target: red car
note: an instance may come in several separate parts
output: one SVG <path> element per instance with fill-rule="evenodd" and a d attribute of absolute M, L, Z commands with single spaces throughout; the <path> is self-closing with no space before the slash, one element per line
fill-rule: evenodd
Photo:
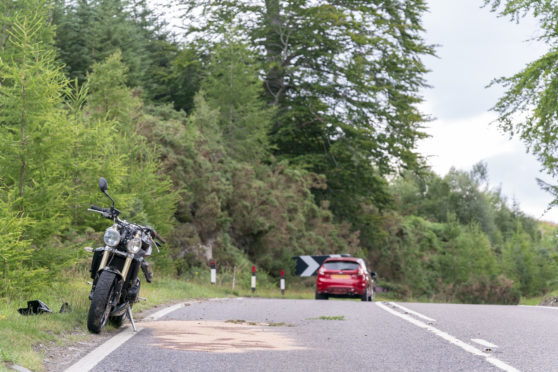
<path fill-rule="evenodd" d="M 364 301 L 372 301 L 374 297 L 374 280 L 376 276 L 375 272 L 368 272 L 365 264 L 362 259 L 353 257 L 330 257 L 325 260 L 319 269 L 316 282 L 316 289 L 315 298 L 322 300 L 332 297 L 339 297 L 360 298 Z"/>

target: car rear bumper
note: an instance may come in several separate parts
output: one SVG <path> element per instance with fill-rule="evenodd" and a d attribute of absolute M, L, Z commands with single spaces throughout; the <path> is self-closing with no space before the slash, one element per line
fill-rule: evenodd
<path fill-rule="evenodd" d="M 350 283 L 346 283 L 324 279 L 318 279 L 317 284 L 317 292 L 321 294 L 326 294 L 336 296 L 362 296 L 366 291 L 366 282 L 356 281 Z"/>

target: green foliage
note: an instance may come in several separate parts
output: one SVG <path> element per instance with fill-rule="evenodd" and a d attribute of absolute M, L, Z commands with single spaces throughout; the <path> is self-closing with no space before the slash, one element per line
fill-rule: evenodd
<path fill-rule="evenodd" d="M 53 21 L 57 28 L 56 43 L 60 59 L 64 64 L 71 80 L 77 78 L 81 85 L 85 82 L 87 74 L 92 71 L 94 63 L 101 63 L 119 49 L 122 53 L 122 57 L 130 72 L 126 79 L 126 83 L 132 86 L 143 86 L 147 91 L 149 97 L 159 95 L 164 83 L 159 79 L 160 67 L 168 63 L 161 53 L 167 43 L 164 39 L 166 35 L 162 30 L 162 25 L 144 1 L 118 0 L 82 0 L 78 1 L 56 0 L 53 15 Z"/>
<path fill-rule="evenodd" d="M 492 109 L 499 114 L 499 127 L 511 136 L 518 136 L 526 145 L 530 152 L 536 155 L 544 170 L 555 178 L 558 174 L 558 154 L 555 144 L 558 139 L 558 133 L 556 129 L 556 122 L 558 115 L 558 80 L 556 79 L 558 58 L 557 42 L 558 38 L 558 5 L 552 1 L 528 0 L 484 0 L 485 6 L 490 6 L 492 11 L 508 17 L 517 22 L 524 16 L 530 13 L 539 20 L 541 35 L 537 38 L 548 45 L 548 52 L 530 63 L 521 71 L 510 77 L 504 77 L 494 80 L 492 84 L 500 84 L 507 90 Z M 538 180 L 544 190 L 548 191 L 555 197 L 550 207 L 558 205 L 558 187 Z"/>
<path fill-rule="evenodd" d="M 205 36 L 185 45 L 171 41 L 144 1 L 106 0 L 55 1 L 27 0 L 0 4 L 2 43 L 0 47 L 0 187 L 0 273 L 4 279 L 0 292 L 12 296 L 37 286 L 37 282 L 56 283 L 55 277 L 75 264 L 79 271 L 84 262 L 81 246 L 97 240 L 108 222 L 85 211 L 90 204 L 105 205 L 108 201 L 97 189 L 97 179 L 103 175 L 109 181 L 110 192 L 127 220 L 152 225 L 170 241 L 153 260 L 157 273 L 177 274 L 194 280 L 209 259 L 216 260 L 224 279 L 238 278 L 240 288 L 247 286 L 250 266 L 256 264 L 262 278 L 293 270 L 293 255 L 347 253 L 367 258 L 370 268 L 378 272 L 380 284 L 397 296 L 480 303 L 517 303 L 519 295 L 538 295 L 555 289 L 558 258 L 556 227 L 530 218 L 487 183 L 487 167 L 481 163 L 468 172 L 453 169 L 442 178 L 421 166 L 415 148 L 425 117 L 416 109 L 425 71 L 419 58 L 433 51 L 423 42 L 420 18 L 426 8 L 424 0 L 346 1 L 273 0 L 262 2 L 181 1 L 192 8 L 205 6 L 207 18 L 198 17 L 194 34 Z M 522 83 L 497 107 L 506 118 L 517 97 L 526 97 L 525 105 L 545 104 L 533 111 L 542 127 L 519 127 L 515 121 L 505 130 L 521 131 L 553 170 L 553 54 L 549 54 L 513 83 Z M 533 6 L 550 41 L 553 7 L 544 2 L 488 1 L 496 9 L 506 4 L 504 13 L 516 16 Z M 62 68 L 56 58 L 54 44 L 66 66 Z M 553 185 L 544 186 L 558 195 Z M 48 23 L 50 15 L 58 30 Z M 70 85 L 64 71 L 74 80 Z"/>
<path fill-rule="evenodd" d="M 394 216 L 384 220 L 385 239 L 381 248 L 368 252 L 374 260 L 390 263 L 380 267 L 379 272 L 388 273 L 387 277 L 399 284 L 398 291 L 416 296 L 480 303 L 516 303 L 521 295 L 529 296 L 543 293 L 549 290 L 555 276 L 556 262 L 550 258 L 557 252 L 552 231 L 542 231 L 535 221 L 522 213 L 516 205 L 509 207 L 499 190 L 491 191 L 486 181 L 486 167 L 479 163 L 469 172 L 451 170 L 443 179 L 429 172 L 422 174 L 407 173 L 394 181 L 394 191 L 402 214 L 407 216 L 402 220 Z"/>
<path fill-rule="evenodd" d="M 6 49 L 0 61 L 0 70 L 3 80 L 0 89 L 0 105 L 2 109 L 0 116 L 0 153 L 5 154 L 0 160 L 0 167 L 6 191 L 14 202 L 19 212 L 35 220 L 34 224 L 27 229 L 25 235 L 34 239 L 41 237 L 45 240 L 60 228 L 69 224 L 69 217 L 59 212 L 66 207 L 66 198 L 70 186 L 66 183 L 67 175 L 68 159 L 65 155 L 72 145 L 70 124 L 61 108 L 62 98 L 61 94 L 67 82 L 55 62 L 52 50 L 45 41 L 45 36 L 52 32 L 52 27 L 47 25 L 43 8 L 18 12 L 11 19 L 11 27 L 7 32 Z"/>
<path fill-rule="evenodd" d="M 89 92 L 87 109 L 91 114 L 89 120 L 94 121 L 114 122 L 117 131 L 104 140 L 109 140 L 109 149 L 114 145 L 113 154 L 105 159 L 111 160 L 112 155 L 119 166 L 114 173 L 108 173 L 115 168 L 98 169 L 104 172 L 107 179 L 111 183 L 114 194 L 127 217 L 141 224 L 152 224 L 163 234 L 171 229 L 172 221 L 177 195 L 170 191 L 172 187 L 170 179 L 160 171 L 159 151 L 156 145 L 148 143 L 145 137 L 140 134 L 146 121 L 152 120 L 141 111 L 142 102 L 126 84 L 126 68 L 122 62 L 120 53 L 116 52 L 103 63 L 94 65 L 94 69 L 88 77 Z"/>
<path fill-rule="evenodd" d="M 247 257 L 264 269 L 277 275 L 281 269 L 290 269 L 293 255 L 330 252 L 353 253 L 357 251 L 358 233 L 352 233 L 347 225 L 334 225 L 326 205 L 320 207 L 315 204 L 311 189 L 325 186 L 323 178 L 302 170 L 293 169 L 281 163 L 270 165 L 239 161 L 228 155 L 227 142 L 224 138 L 226 131 L 220 124 L 220 112 L 211 108 L 200 94 L 196 100 L 196 108 L 187 122 L 185 117 L 176 117 L 152 128 L 150 139 L 162 145 L 164 171 L 174 175 L 173 182 L 182 196 L 175 216 L 180 223 L 170 236 L 174 246 L 178 272 L 183 272 L 212 258 L 218 260 L 219 266 L 230 270 L 244 263 Z"/>
<path fill-rule="evenodd" d="M 2 278 L 0 286 L 0 297 L 11 297 L 15 295 L 26 294 L 35 289 L 39 283 L 44 282 L 46 272 L 46 268 L 38 268 L 33 265 L 33 250 L 29 241 L 22 238 L 25 231 L 32 223 L 31 219 L 18 217 L 14 210 L 14 206 L 9 202 L 4 202 L 0 201 L 0 277 Z"/>
<path fill-rule="evenodd" d="M 346 220 L 361 230 L 367 228 L 366 210 L 371 205 L 384 209 L 390 202 L 384 175 L 402 167 L 417 167 L 416 141 L 424 136 L 419 127 L 426 119 L 415 106 L 421 101 L 417 91 L 425 85 L 423 76 L 426 71 L 420 57 L 433 53 L 432 48 L 423 42 L 420 17 L 426 9 L 424 1 L 315 1 L 281 0 L 246 2 L 233 2 L 180 0 L 187 6 L 185 17 L 191 25 L 190 33 L 199 40 L 219 40 L 230 27 L 242 29 L 248 35 L 252 50 L 258 53 L 259 69 L 263 71 L 266 101 L 276 109 L 270 138 L 277 158 L 299 167 L 325 176 L 328 188 L 315 190 L 318 204 L 327 200 L 337 220 Z M 206 50 L 211 50 L 211 44 L 205 42 Z"/>
<path fill-rule="evenodd" d="M 269 152 L 268 135 L 273 111 L 267 106 L 261 98 L 265 92 L 259 79 L 254 57 L 245 44 L 240 42 L 238 32 L 226 33 L 224 42 L 217 45 L 211 60 L 207 67 L 207 77 L 203 80 L 201 87 L 210 106 L 219 109 L 219 122 L 230 156 L 240 161 L 259 161 Z"/>

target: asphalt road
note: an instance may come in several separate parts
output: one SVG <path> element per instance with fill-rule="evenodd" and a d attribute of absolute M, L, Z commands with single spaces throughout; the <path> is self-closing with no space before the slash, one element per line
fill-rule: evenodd
<path fill-rule="evenodd" d="M 349 370 L 362 371 L 558 371 L 558 308 L 511 306 L 401 303 L 332 300 L 328 301 L 239 298 L 189 303 L 156 320 L 146 319 L 136 323 L 141 330 L 105 357 L 90 355 L 96 364 L 91 371 L 345 371 Z M 132 335 L 128 326 L 120 335 Z"/>

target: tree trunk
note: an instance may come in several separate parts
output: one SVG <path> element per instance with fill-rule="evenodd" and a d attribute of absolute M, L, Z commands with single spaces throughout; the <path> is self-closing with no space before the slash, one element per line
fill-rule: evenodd
<path fill-rule="evenodd" d="M 266 8 L 265 21 L 267 30 L 265 43 L 267 63 L 269 67 L 265 81 L 265 90 L 270 103 L 276 107 L 279 103 L 285 91 L 284 74 L 284 69 L 282 55 L 288 46 L 288 42 L 284 26 L 281 17 L 281 13 L 280 0 L 265 0 Z"/>
<path fill-rule="evenodd" d="M 25 129 L 26 119 L 25 115 L 26 111 L 26 64 L 27 42 L 25 39 L 23 48 L 22 67 L 22 96 L 21 119 L 21 164 L 19 186 L 19 193 L 20 197 L 23 197 L 24 191 L 24 184 L 26 165 L 26 160 L 25 156 L 26 144 Z M 23 212 L 23 206 L 21 210 Z"/>

